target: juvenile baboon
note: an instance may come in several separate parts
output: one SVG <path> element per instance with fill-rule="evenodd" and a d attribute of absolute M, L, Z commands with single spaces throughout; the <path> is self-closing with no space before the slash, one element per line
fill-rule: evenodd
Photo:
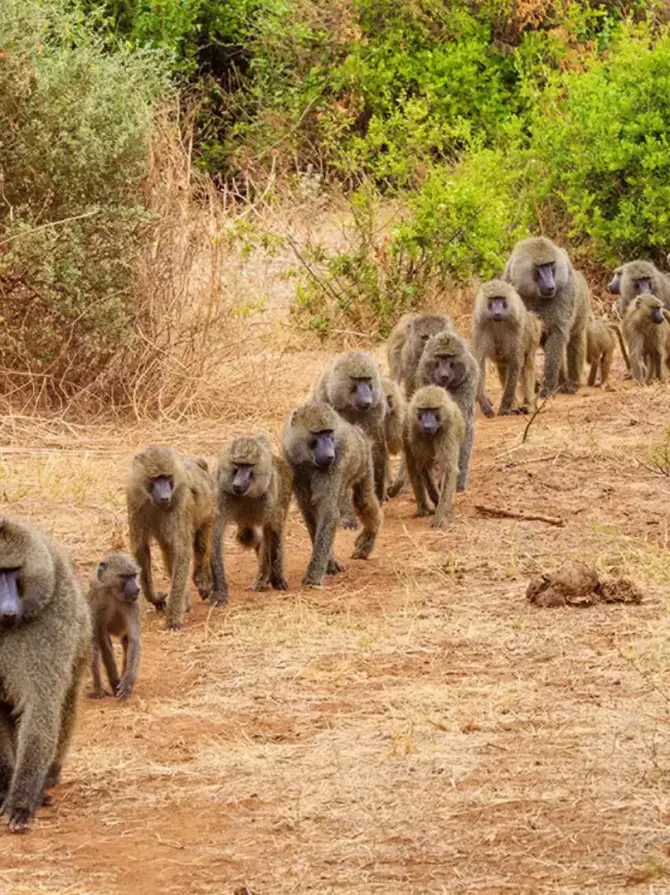
<path fill-rule="evenodd" d="M 0 802 L 11 832 L 19 832 L 28 828 L 38 807 L 49 800 L 44 791 L 57 784 L 74 725 L 79 687 L 91 651 L 91 626 L 89 610 L 69 560 L 63 549 L 35 528 L 15 519 L 4 516 L 0 518 Z"/>
<path fill-rule="evenodd" d="M 427 343 L 420 361 L 416 376 L 417 386 L 436 385 L 446 390 L 458 406 L 461 412 L 465 426 L 465 435 L 462 441 L 459 456 L 459 473 L 457 483 L 457 491 L 461 492 L 466 490 L 474 437 L 475 403 L 479 381 L 479 368 L 464 339 L 453 331 L 445 331 L 431 338 Z"/>
<path fill-rule="evenodd" d="M 618 339 L 624 361 L 629 365 L 628 357 L 620 329 L 617 325 L 604 320 L 599 320 L 590 313 L 587 329 L 586 362 L 590 367 L 588 379 L 588 386 L 595 386 L 598 374 L 600 370 L 600 387 L 607 387 L 615 348 Z"/>
<path fill-rule="evenodd" d="M 399 454 L 403 449 L 403 429 L 406 410 L 405 401 L 397 384 L 392 380 L 385 377 L 382 381 L 386 402 L 385 418 L 384 423 L 388 454 L 393 455 Z M 391 484 L 392 478 L 389 459 L 386 478 L 387 487 Z"/>
<path fill-rule="evenodd" d="M 231 522 L 237 523 L 237 540 L 242 546 L 256 550 L 258 561 L 258 572 L 250 590 L 261 591 L 269 589 L 286 590 L 288 586 L 284 574 L 283 555 L 285 526 L 292 490 L 292 473 L 285 460 L 274 456 L 269 441 L 264 434 L 253 437 L 242 437 L 235 439 L 225 446 L 220 457 L 217 474 L 216 511 L 213 529 L 212 562 L 213 586 L 211 602 L 215 605 L 228 603 L 228 586 L 225 574 L 222 541 L 226 525 Z"/>
<path fill-rule="evenodd" d="M 133 457 L 127 488 L 127 502 L 131 550 L 140 568 L 141 587 L 145 597 L 160 610 L 165 609 L 167 628 L 176 630 L 182 626 L 184 611 L 191 605 L 188 593 L 188 575 L 192 552 L 194 557 L 193 581 L 203 600 L 210 594 L 210 567 L 211 533 L 214 509 L 211 478 L 204 460 L 183 460 L 169 447 L 150 446 Z M 171 583 L 169 595 L 156 594 L 153 587 L 150 544 L 153 537 L 158 542 Z"/>
<path fill-rule="evenodd" d="M 359 427 L 369 438 L 372 450 L 375 490 L 378 500 L 383 501 L 385 497 L 385 480 L 388 462 L 388 455 L 384 424 L 386 405 L 379 366 L 370 353 L 356 351 L 350 351 L 336 356 L 318 378 L 312 394 L 313 400 L 325 402 L 334 408 L 346 421 Z M 347 525 L 355 524 L 352 519 L 344 518 Z"/>
<path fill-rule="evenodd" d="M 498 413 L 502 415 L 528 411 L 535 401 L 535 357 L 540 344 L 542 328 L 539 318 L 527 309 L 512 285 L 500 279 L 494 279 L 482 285 L 476 295 L 473 315 L 472 348 L 480 370 L 478 401 L 482 411 L 488 418 L 494 415 L 493 406 L 485 391 L 486 359 L 489 358 L 495 362 L 503 392 Z M 514 407 L 518 381 L 520 374 L 522 385 L 522 405 L 518 408 Z"/>
<path fill-rule="evenodd" d="M 670 278 L 656 268 L 653 263 L 642 260 L 634 260 L 615 269 L 613 278 L 608 285 L 609 292 L 618 296 L 617 305 L 620 315 L 624 317 L 632 301 L 639 295 L 651 294 L 657 297 L 666 308 L 670 309 Z"/>
<path fill-rule="evenodd" d="M 657 379 L 665 382 L 670 349 L 670 313 L 659 299 L 652 295 L 644 294 L 636 297 L 628 307 L 623 323 L 623 334 L 628 347 L 632 376 L 636 381 L 644 383 Z"/>
<path fill-rule="evenodd" d="M 98 565 L 91 580 L 88 597 L 91 609 L 93 632 L 93 654 L 92 667 L 93 689 L 90 695 L 94 698 L 101 698 L 106 695 L 102 685 L 100 669 L 101 656 L 104 664 L 112 694 L 120 699 L 128 698 L 131 694 L 136 680 L 141 648 L 141 623 L 138 599 L 140 588 L 137 580 L 139 568 L 133 559 L 124 553 L 110 551 Z M 123 650 L 123 665 L 121 679 L 119 677 L 111 639 L 112 635 L 120 638 Z"/>
<path fill-rule="evenodd" d="M 465 434 L 465 425 L 462 414 L 455 402 L 442 387 L 435 386 L 425 386 L 416 391 L 409 405 L 404 430 L 404 448 L 408 474 L 414 491 L 417 505 L 417 516 L 425 516 L 431 513 L 428 496 L 435 506 L 434 528 L 443 528 L 450 514 L 459 470 L 458 466 L 460 450 Z M 439 492 L 435 485 L 432 470 L 436 465 L 439 471 L 440 481 Z"/>
<path fill-rule="evenodd" d="M 303 585 L 320 585 L 325 574 L 333 574 L 342 570 L 333 553 L 333 546 L 343 495 L 353 494 L 353 505 L 363 527 L 356 539 L 353 558 L 367 559 L 372 551 L 381 522 L 381 509 L 375 494 L 370 445 L 362 431 L 348 423 L 325 402 L 309 402 L 294 409 L 289 416 L 284 436 L 285 455 L 293 471 L 294 492 L 312 541 L 312 555 L 303 580 Z"/>
<path fill-rule="evenodd" d="M 445 331 L 449 331 L 453 328 L 449 316 L 438 314 L 421 314 L 413 316 L 407 323 L 405 338 L 400 357 L 400 380 L 404 382 L 406 399 L 409 400 L 417 387 L 416 378 L 417 369 L 426 344 L 431 337 Z"/>
<path fill-rule="evenodd" d="M 567 378 L 560 386 L 563 391 L 573 393 L 578 390 L 585 357 L 586 327 L 589 308 L 588 288 L 584 277 L 574 269 L 566 252 L 544 237 L 536 237 L 517 242 L 506 264 L 503 279 L 513 285 L 528 309 L 540 317 L 543 330 L 542 342 L 545 354 L 544 375 L 539 394 L 545 396 L 558 390 L 562 362 L 566 360 Z"/>

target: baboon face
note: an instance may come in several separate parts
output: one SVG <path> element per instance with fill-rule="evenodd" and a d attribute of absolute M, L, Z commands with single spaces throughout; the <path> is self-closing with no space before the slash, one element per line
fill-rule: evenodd
<path fill-rule="evenodd" d="M 367 377 L 350 377 L 350 403 L 360 411 L 368 410 L 373 405 L 373 392 L 372 379 Z"/>
<path fill-rule="evenodd" d="M 647 313 L 651 320 L 656 324 L 661 324 L 666 320 L 663 310 L 663 303 L 653 295 L 636 298 L 635 306 L 637 310 L 641 310 L 643 313 Z"/>
<path fill-rule="evenodd" d="M 174 503 L 176 494 L 181 477 L 179 473 L 179 461 L 171 448 L 151 446 L 133 458 L 133 465 L 140 474 L 140 478 L 149 498 L 155 507 L 161 509 L 168 509 Z"/>
<path fill-rule="evenodd" d="M 334 462 L 336 456 L 334 430 L 323 430 L 317 432 L 311 431 L 308 443 L 308 448 L 311 453 L 314 464 L 319 468 L 325 469 L 330 467 Z"/>
<path fill-rule="evenodd" d="M 534 265 L 534 277 L 539 293 L 542 298 L 550 299 L 554 297 L 556 293 L 556 265 L 554 261 Z"/>
<path fill-rule="evenodd" d="M 487 302 L 489 315 L 494 321 L 502 321 L 507 317 L 509 309 L 506 296 L 499 295 L 490 297 Z"/>
<path fill-rule="evenodd" d="M 434 354 L 431 372 L 431 381 L 440 386 L 447 389 L 455 383 L 459 381 L 462 375 L 462 365 L 459 360 L 455 355 L 446 353 Z"/>
<path fill-rule="evenodd" d="M 103 585 L 110 588 L 118 601 L 125 603 L 134 603 L 139 596 L 140 588 L 137 579 L 139 570 L 134 562 L 128 557 L 118 554 L 111 554 L 99 563 L 96 572 L 97 580 Z"/>
<path fill-rule="evenodd" d="M 150 480 L 149 487 L 151 498 L 156 507 L 165 509 L 170 506 L 173 498 L 174 488 L 174 481 L 172 476 L 164 475 L 154 477 Z"/>
<path fill-rule="evenodd" d="M 410 322 L 408 326 L 408 340 L 410 341 L 412 352 L 416 354 L 420 354 L 428 340 L 433 336 L 441 332 L 445 329 L 445 322 L 444 318 L 438 315 L 421 315 Z"/>
<path fill-rule="evenodd" d="M 0 519 L 0 628 L 10 628 L 28 621 L 37 614 L 52 598 L 54 589 L 54 579 L 53 562 L 45 545 L 38 539 L 31 535 L 30 529 L 19 522 L 4 517 Z"/>
<path fill-rule="evenodd" d="M 260 435 L 252 438 L 245 437 L 236 439 L 224 450 L 219 470 L 219 481 L 224 490 L 238 497 L 256 498 L 264 494 L 270 486 L 273 464 L 271 446 L 265 436 Z"/>
<path fill-rule="evenodd" d="M 621 274 L 622 276 L 621 268 L 617 268 L 614 272 L 612 280 L 608 284 L 607 288 L 610 293 L 616 295 L 620 295 L 621 287 Z"/>
<path fill-rule="evenodd" d="M 439 430 L 441 424 L 440 411 L 438 407 L 419 407 L 417 410 L 417 421 L 420 432 L 425 435 L 432 436 L 436 435 Z"/>

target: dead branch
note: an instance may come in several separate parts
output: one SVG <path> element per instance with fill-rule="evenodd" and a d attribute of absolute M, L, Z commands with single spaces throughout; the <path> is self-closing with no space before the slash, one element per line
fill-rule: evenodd
<path fill-rule="evenodd" d="M 537 521 L 558 527 L 564 527 L 566 521 L 559 517 L 548 516 L 539 514 L 527 513 L 490 507 L 477 504 L 474 509 L 481 515 L 496 518 L 507 518 L 525 521 Z"/>

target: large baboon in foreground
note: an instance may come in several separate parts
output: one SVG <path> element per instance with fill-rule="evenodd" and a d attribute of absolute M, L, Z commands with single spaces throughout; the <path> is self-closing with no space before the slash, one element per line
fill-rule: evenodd
<path fill-rule="evenodd" d="M 333 545 L 343 497 L 352 496 L 354 509 L 364 527 L 356 539 L 353 559 L 367 559 L 372 551 L 381 522 L 380 505 L 375 495 L 370 446 L 363 432 L 343 419 L 327 403 L 312 401 L 295 408 L 290 414 L 284 436 L 285 455 L 293 471 L 294 492 L 312 542 L 312 555 L 303 581 L 305 585 L 320 585 L 325 574 L 334 574 L 343 570 L 333 555 Z"/>
<path fill-rule="evenodd" d="M 193 580 L 203 600 L 209 596 L 211 585 L 210 555 L 211 547 L 211 533 L 214 511 L 212 483 L 205 460 L 182 460 L 169 447 L 151 446 L 133 457 L 126 493 L 131 549 L 141 571 L 141 583 L 144 596 L 159 609 L 165 609 L 167 628 L 176 629 L 182 627 L 184 611 L 190 604 L 188 593 L 188 576 L 192 553 L 194 557 Z M 158 542 L 171 582 L 168 598 L 155 594 L 152 577 L 150 544 L 153 537 Z"/>
<path fill-rule="evenodd" d="M 0 800 L 11 831 L 18 832 L 28 828 L 37 808 L 46 800 L 45 790 L 57 783 L 74 724 L 80 680 L 89 660 L 91 645 L 91 626 L 89 610 L 66 553 L 49 538 L 29 525 L 7 517 L 0 517 Z"/>
<path fill-rule="evenodd" d="M 517 242 L 506 264 L 503 278 L 515 288 L 529 310 L 537 314 L 542 322 L 545 358 L 544 375 L 539 394 L 545 396 L 557 390 L 564 357 L 567 362 L 567 378 L 560 386 L 563 391 L 572 393 L 578 390 L 585 357 L 586 331 L 589 308 L 588 288 L 584 277 L 574 269 L 566 252 L 545 237 L 535 237 Z"/>

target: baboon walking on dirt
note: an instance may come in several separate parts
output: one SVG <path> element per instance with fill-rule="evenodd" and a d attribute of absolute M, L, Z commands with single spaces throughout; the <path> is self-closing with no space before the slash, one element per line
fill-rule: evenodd
<path fill-rule="evenodd" d="M 66 553 L 48 537 L 25 523 L 3 516 L 0 521 L 0 800 L 11 832 L 21 832 L 28 828 L 38 807 L 48 801 L 45 791 L 57 783 L 74 726 L 80 683 L 91 652 L 91 625 L 89 609 Z"/>
<path fill-rule="evenodd" d="M 184 613 L 190 602 L 188 594 L 188 576 L 192 553 L 194 558 L 193 580 L 202 599 L 208 598 L 211 587 L 210 552 L 214 508 L 212 483 L 205 460 L 183 460 L 169 447 L 151 446 L 133 457 L 127 488 L 127 502 L 131 549 L 141 571 L 141 585 L 145 598 L 160 610 L 165 609 L 168 630 L 182 627 Z M 170 591 L 167 597 L 154 591 L 151 566 L 151 538 L 158 542 L 171 582 Z"/>
<path fill-rule="evenodd" d="M 666 381 L 668 361 L 670 354 L 670 313 L 658 298 L 652 295 L 644 294 L 638 296 L 629 306 L 623 322 L 623 334 L 628 347 L 632 376 L 637 382 L 646 383 L 658 378 L 661 382 Z"/>

